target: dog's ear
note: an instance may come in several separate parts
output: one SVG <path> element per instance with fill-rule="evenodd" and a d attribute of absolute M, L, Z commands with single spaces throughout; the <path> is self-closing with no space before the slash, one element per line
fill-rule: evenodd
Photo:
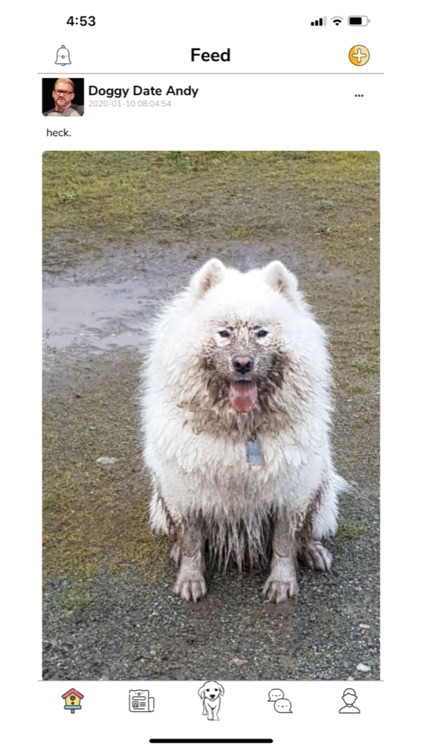
<path fill-rule="evenodd" d="M 205 686 L 202 686 L 202 687 L 198 689 L 198 693 L 201 698 L 205 697 L 204 696 L 204 694 Z"/>
<path fill-rule="evenodd" d="M 218 685 L 220 692 L 220 694 L 223 695 L 225 694 L 224 687 L 219 683 L 216 684 Z"/>
<path fill-rule="evenodd" d="M 196 272 L 192 278 L 189 286 L 189 290 L 193 297 L 199 299 L 203 298 L 210 289 L 220 283 L 224 276 L 226 268 L 222 262 L 216 258 L 213 258 L 208 261 Z"/>
<path fill-rule="evenodd" d="M 265 280 L 271 287 L 292 301 L 296 302 L 300 297 L 298 290 L 298 281 L 294 274 L 289 271 L 280 261 L 273 261 L 263 268 L 263 272 Z"/>

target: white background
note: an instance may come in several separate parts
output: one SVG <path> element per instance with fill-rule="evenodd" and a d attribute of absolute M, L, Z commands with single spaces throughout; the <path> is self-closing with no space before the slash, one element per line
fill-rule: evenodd
<path fill-rule="evenodd" d="M 420 588 L 420 363 L 420 179 L 418 83 L 420 13 L 407 1 L 396 7 L 379 2 L 300 3 L 296 10 L 282 2 L 187 2 L 147 4 L 65 3 L 40 2 L 29 10 L 22 5 L 4 15 L 2 119 L 4 147 L 3 192 L 3 365 L 2 370 L 3 422 L 3 632 L 2 719 L 10 724 L 8 747 L 21 747 L 35 741 L 48 748 L 143 746 L 151 736 L 272 737 L 277 745 L 343 747 L 400 741 L 401 746 L 416 725 L 421 664 L 418 648 L 421 628 L 417 612 Z M 344 683 L 227 683 L 219 722 L 207 722 L 201 713 L 200 683 L 41 683 L 41 552 L 41 345 L 41 155 L 43 150 L 60 148 L 123 150 L 261 149 L 266 150 L 377 150 L 381 152 L 382 217 L 382 682 L 355 683 L 361 710 L 360 716 L 338 716 Z M 88 85 L 192 85 L 201 89 L 196 99 L 177 99 L 169 109 L 87 109 L 88 116 L 65 121 L 72 138 L 46 138 L 46 126 L 58 128 L 57 119 L 40 116 L 41 77 L 55 77 L 55 51 L 62 43 L 70 48 L 74 63 L 63 75 L 85 75 Z M 280 76 L 192 75 L 214 64 L 190 64 L 188 51 L 194 46 L 210 50 L 232 49 L 232 72 L 332 72 L 338 75 Z M 342 27 L 311 28 L 309 22 L 315 17 L 364 13 L 371 18 L 370 27 L 358 30 Z M 128 712 L 128 692 L 146 686 L 156 698 L 156 712 L 143 716 Z M 278 715 L 266 699 L 270 688 L 281 687 L 293 704 L 293 715 Z M 71 718 L 59 696 L 72 686 L 84 693 L 83 710 Z M 363 68 L 353 68 L 346 55 L 350 46 L 367 42 L 372 60 Z M 68 15 L 97 15 L 96 29 L 66 27 Z M 182 76 L 157 76 L 159 71 L 186 73 Z M 228 69 L 218 62 L 217 73 Z M 99 75 L 104 71 L 123 75 Z"/>

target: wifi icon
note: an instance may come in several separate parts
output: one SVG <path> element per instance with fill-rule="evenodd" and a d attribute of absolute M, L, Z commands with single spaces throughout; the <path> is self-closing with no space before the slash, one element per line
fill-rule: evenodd
<path fill-rule="evenodd" d="M 331 19 L 333 23 L 337 26 L 340 25 L 344 18 L 336 16 L 338 17 L 332 17 Z"/>

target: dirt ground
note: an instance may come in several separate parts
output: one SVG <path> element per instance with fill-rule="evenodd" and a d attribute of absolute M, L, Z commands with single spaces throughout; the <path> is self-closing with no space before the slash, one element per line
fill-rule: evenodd
<path fill-rule="evenodd" d="M 44 576 L 43 679 L 50 680 L 310 680 L 379 679 L 379 159 L 378 153 L 320 152 L 53 152 L 44 154 L 44 227 L 43 572 Z M 262 603 L 263 574 L 209 573 L 209 593 L 201 603 L 186 603 L 172 593 L 175 572 L 169 559 L 170 539 L 152 536 L 148 526 L 149 483 L 143 467 L 138 431 L 137 392 L 146 332 L 151 316 L 161 303 L 187 283 L 191 274 L 212 255 L 243 270 L 280 258 L 296 275 L 317 317 L 329 333 L 334 369 L 336 405 L 333 430 L 336 468 L 352 485 L 352 493 L 341 498 L 340 530 L 330 547 L 335 559 L 330 575 L 301 569 L 298 599 L 279 605 Z"/>

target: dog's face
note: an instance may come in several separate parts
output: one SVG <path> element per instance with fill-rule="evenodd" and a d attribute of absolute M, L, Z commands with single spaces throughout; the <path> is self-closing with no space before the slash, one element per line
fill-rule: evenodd
<path fill-rule="evenodd" d="M 282 399 L 284 387 L 288 387 L 299 361 L 303 358 L 307 343 L 306 326 L 314 325 L 297 288 L 296 278 L 277 260 L 262 269 L 256 269 L 243 274 L 235 270 L 226 268 L 215 258 L 206 264 L 194 275 L 188 290 L 190 308 L 189 323 L 184 336 L 190 339 L 189 347 L 192 358 L 196 355 L 196 381 L 194 395 L 189 406 L 192 411 L 214 411 L 218 408 L 220 415 L 224 413 L 250 415 L 257 412 L 274 412 L 276 398 Z"/>
<path fill-rule="evenodd" d="M 161 388 L 168 402 L 183 410 L 194 433 L 219 436 L 236 433 L 247 438 L 259 432 L 287 430 L 291 424 L 307 417 L 308 405 L 321 385 L 329 381 L 329 364 L 326 353 L 324 332 L 316 322 L 297 288 L 296 278 L 277 260 L 262 269 L 254 269 L 245 273 L 225 267 L 219 260 L 209 260 L 192 278 L 189 287 L 174 300 L 174 307 L 170 305 L 157 330 L 157 340 L 167 335 L 165 353 L 159 357 Z"/>
<path fill-rule="evenodd" d="M 200 697 L 205 699 L 214 700 L 220 696 L 224 694 L 224 687 L 217 682 L 209 681 L 204 684 L 198 691 Z"/>
<path fill-rule="evenodd" d="M 260 399 L 261 407 L 265 402 L 264 397 L 267 392 L 282 386 L 284 361 L 283 348 L 277 340 L 277 329 L 267 321 L 242 321 L 234 317 L 219 320 L 210 325 L 211 335 L 203 351 L 202 365 L 209 389 L 217 403 L 229 404 L 238 414 L 252 411 Z"/>

